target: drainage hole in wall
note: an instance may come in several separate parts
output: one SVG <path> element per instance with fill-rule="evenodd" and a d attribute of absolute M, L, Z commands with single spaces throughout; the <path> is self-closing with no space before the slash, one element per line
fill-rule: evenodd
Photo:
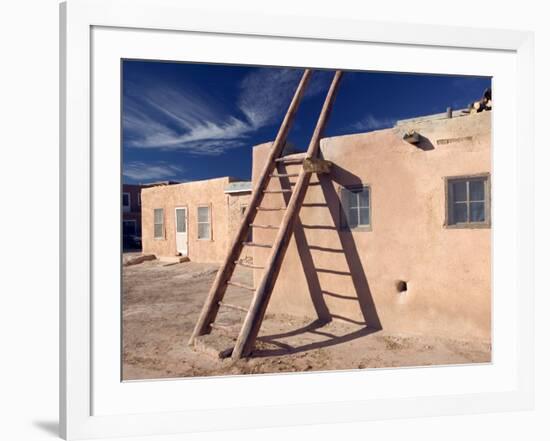
<path fill-rule="evenodd" d="M 397 291 L 399 293 L 406 293 L 408 288 L 407 286 L 407 282 L 405 281 L 399 280 L 396 285 Z"/>

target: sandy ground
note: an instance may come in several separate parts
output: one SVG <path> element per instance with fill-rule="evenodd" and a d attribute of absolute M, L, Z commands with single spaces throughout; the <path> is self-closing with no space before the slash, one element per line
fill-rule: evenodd
<path fill-rule="evenodd" d="M 244 314 L 234 310 L 220 310 L 218 322 L 230 328 L 230 332 L 218 330 L 204 339 L 204 344 L 196 348 L 189 347 L 187 343 L 207 293 L 211 285 L 218 267 L 214 265 L 191 262 L 167 265 L 155 260 L 123 268 L 123 380 L 176 377 L 330 370 L 489 362 L 491 350 L 489 343 L 459 341 L 430 337 L 390 334 L 385 331 L 371 332 L 363 327 L 335 320 L 329 323 L 319 323 L 310 318 L 267 314 L 252 357 L 234 363 L 230 358 L 220 359 L 210 348 L 230 345 L 237 332 Z M 252 294 L 246 290 L 230 287 L 225 299 L 229 303 L 245 306 L 249 304 Z M 252 285 L 252 273 L 247 270 L 239 270 L 232 279 L 247 285 Z"/>

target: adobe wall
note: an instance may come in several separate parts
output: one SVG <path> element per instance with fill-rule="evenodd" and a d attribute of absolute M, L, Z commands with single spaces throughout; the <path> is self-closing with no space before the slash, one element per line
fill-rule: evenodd
<path fill-rule="evenodd" d="M 491 228 L 455 229 L 445 227 L 445 177 L 491 172 L 491 112 L 486 112 L 452 119 L 427 121 L 375 132 L 322 139 L 321 150 L 324 158 L 334 163 L 333 172 L 319 180 L 314 174 L 278 279 L 268 311 L 315 317 L 319 315 L 355 321 L 397 332 L 439 335 L 456 338 L 477 338 L 489 340 L 491 335 Z M 339 187 L 365 183 L 371 187 L 371 231 L 344 231 L 339 226 L 340 207 Z M 266 143 L 254 148 L 252 182 L 256 182 L 270 145 Z M 413 128 L 426 138 L 420 148 L 401 140 L 403 130 Z M 282 215 L 276 212 L 260 212 L 256 223 L 279 225 Z M 273 244 L 276 230 L 256 230 L 254 241 Z M 280 206 L 282 195 L 267 195 L 262 206 Z M 260 265 L 266 260 L 268 250 L 254 249 L 254 263 Z M 396 285 L 400 279 L 408 283 L 407 293 L 398 293 Z M 280 188 L 280 184 L 273 179 L 271 189 Z M 290 174 L 300 166 L 286 166 Z M 257 285 L 259 274 L 257 270 L 255 276 Z"/>
<path fill-rule="evenodd" d="M 229 181 L 228 177 L 223 178 L 147 188 L 142 189 L 142 232 L 143 254 L 154 254 L 158 257 L 165 256 L 176 256 L 175 227 L 175 207 L 188 207 L 188 255 L 191 260 L 201 262 L 221 262 L 225 255 L 228 227 L 227 200 L 224 190 Z M 212 236 L 211 240 L 198 239 L 197 210 L 199 205 L 211 205 L 211 220 Z M 165 222 L 165 233 L 163 239 L 155 239 L 153 234 L 154 208 L 164 208 Z"/>
<path fill-rule="evenodd" d="M 242 209 L 243 209 L 249 205 L 251 194 L 242 192 L 244 193 L 235 193 L 227 194 L 228 216 L 228 238 L 227 247 L 229 247 L 239 228 L 243 217 Z M 240 257 L 243 260 L 248 261 L 252 261 L 253 253 L 251 247 L 244 247 Z"/>
<path fill-rule="evenodd" d="M 142 189 L 142 203 L 143 253 L 148 254 L 154 254 L 158 257 L 177 255 L 175 237 L 175 207 L 187 207 L 188 215 L 188 257 L 193 261 L 209 263 L 221 263 L 225 257 L 226 251 L 240 224 L 241 216 L 241 207 L 247 206 L 250 200 L 250 193 L 245 192 L 226 194 L 224 190 L 231 180 L 229 177 L 146 188 Z M 197 215 L 198 206 L 210 205 L 212 220 L 212 240 L 198 239 Z M 163 208 L 165 216 L 165 233 L 163 239 L 155 239 L 153 232 L 154 208 Z M 251 250 L 246 248 L 241 257 L 251 259 Z"/>

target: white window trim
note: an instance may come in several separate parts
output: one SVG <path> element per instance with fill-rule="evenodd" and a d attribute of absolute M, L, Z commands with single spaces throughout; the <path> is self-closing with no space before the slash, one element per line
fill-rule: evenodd
<path fill-rule="evenodd" d="M 154 208 L 153 211 L 153 238 L 156 240 L 164 240 L 165 238 L 165 212 L 164 208 Z M 162 222 L 161 224 L 157 224 L 156 222 L 155 215 L 155 211 L 157 210 L 162 210 Z M 156 231 L 156 225 L 161 225 L 162 225 L 162 231 L 161 236 L 156 236 L 155 229 Z"/>
<path fill-rule="evenodd" d="M 206 241 L 211 241 L 213 236 L 212 227 L 212 208 L 210 204 L 203 204 L 197 206 L 197 240 Z M 199 237 L 200 232 L 199 225 L 201 224 L 205 224 L 208 223 L 209 225 L 209 236 L 203 238 Z M 208 210 L 208 222 L 200 222 L 198 213 L 200 208 L 207 208 Z"/>

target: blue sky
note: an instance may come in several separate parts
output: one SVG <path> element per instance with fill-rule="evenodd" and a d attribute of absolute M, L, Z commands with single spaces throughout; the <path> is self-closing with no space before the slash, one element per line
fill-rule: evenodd
<path fill-rule="evenodd" d="M 123 65 L 122 143 L 123 153 L 123 179 L 125 183 L 144 183 L 161 180 L 189 181 L 224 176 L 232 176 L 246 180 L 250 178 L 253 146 L 274 139 L 287 107 L 301 76 L 301 69 L 124 60 Z M 490 78 L 370 72 L 345 72 L 324 137 L 389 128 L 399 119 L 442 112 L 449 106 L 459 109 L 480 98 L 485 88 L 490 86 Z M 315 71 L 289 137 L 289 141 L 301 152 L 306 149 L 332 76 L 330 71 Z"/>

